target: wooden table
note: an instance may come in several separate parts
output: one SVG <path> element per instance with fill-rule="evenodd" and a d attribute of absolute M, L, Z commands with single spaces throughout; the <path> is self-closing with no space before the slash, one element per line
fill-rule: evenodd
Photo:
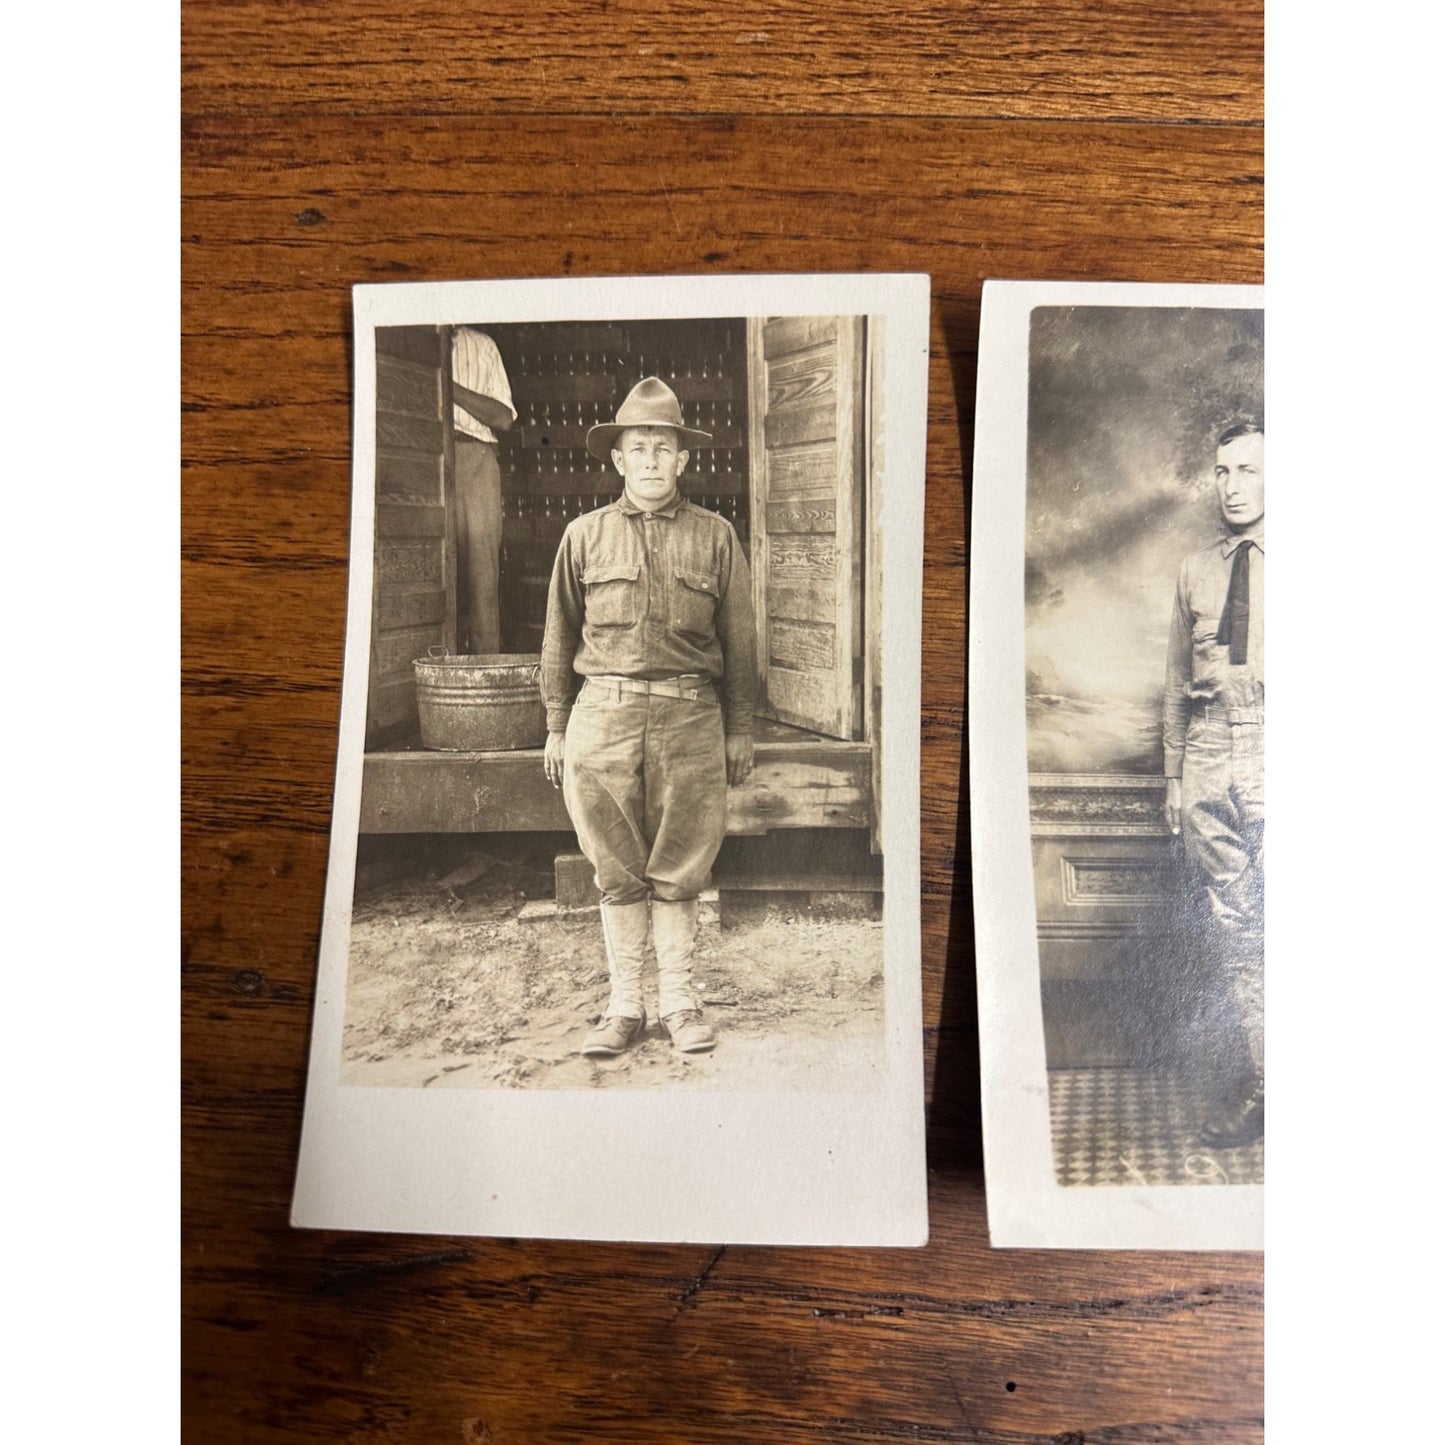
<path fill-rule="evenodd" d="M 1262 11 L 1258 0 L 1005 0 L 967 5 L 762 2 L 654 7 L 618 0 L 497 11 L 447 5 L 191 0 L 183 16 L 184 779 L 183 784 L 184 1390 L 190 1441 L 705 1441 L 1236 1442 L 1262 1438 L 1262 1275 L 1257 1256 L 989 1251 L 984 1220 L 964 752 L 966 536 L 980 287 L 986 277 L 1255 282 L 1263 277 Z M 650 1247 L 292 1232 L 286 1221 L 300 1122 L 340 701 L 349 515 L 350 285 L 361 280 L 812 270 L 926 270 L 934 275 L 924 628 L 923 936 L 933 1243 L 920 1252 Z"/>

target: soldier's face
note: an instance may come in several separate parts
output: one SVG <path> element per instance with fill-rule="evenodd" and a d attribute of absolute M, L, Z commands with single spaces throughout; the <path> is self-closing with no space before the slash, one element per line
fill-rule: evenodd
<path fill-rule="evenodd" d="M 1237 528 L 1248 526 L 1264 516 L 1265 483 L 1263 434 L 1251 433 L 1237 437 L 1217 449 L 1214 479 L 1222 514 L 1227 524 Z"/>
<path fill-rule="evenodd" d="M 686 465 L 690 453 L 678 447 L 676 433 L 671 427 L 641 427 L 628 429 L 620 434 L 611 456 L 624 481 L 626 492 L 635 504 L 648 511 L 669 504 L 677 492 L 678 480 Z"/>

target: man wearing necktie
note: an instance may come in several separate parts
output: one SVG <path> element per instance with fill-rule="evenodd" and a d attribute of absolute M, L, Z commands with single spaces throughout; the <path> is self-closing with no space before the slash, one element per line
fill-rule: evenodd
<path fill-rule="evenodd" d="M 1204 892 L 1219 952 L 1229 976 L 1249 1053 L 1204 1121 L 1199 1137 L 1207 1146 L 1225 1148 L 1249 1144 L 1263 1134 L 1264 700 L 1264 431 L 1250 421 L 1232 426 L 1218 438 L 1214 478 L 1224 529 L 1222 537 L 1186 558 L 1178 576 L 1162 706 L 1167 821 L 1172 833 L 1182 836 L 1191 873 Z"/>

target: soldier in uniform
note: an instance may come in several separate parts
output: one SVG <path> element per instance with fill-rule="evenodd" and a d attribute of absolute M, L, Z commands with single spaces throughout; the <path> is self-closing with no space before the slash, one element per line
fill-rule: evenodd
<path fill-rule="evenodd" d="M 1186 558 L 1179 573 L 1166 670 L 1163 715 L 1167 823 L 1174 835 L 1182 834 L 1188 866 L 1207 903 L 1214 941 L 1229 978 L 1248 1049 L 1205 1120 L 1199 1137 L 1207 1146 L 1234 1147 L 1252 1142 L 1263 1134 L 1264 704 L 1264 434 L 1261 426 L 1242 422 L 1218 437 L 1214 478 L 1224 529 L 1221 538 Z"/>
<path fill-rule="evenodd" d="M 542 657 L 541 687 L 547 713 L 546 776 L 562 791 L 580 846 L 595 870 L 611 989 L 605 1015 L 582 1045 L 586 1055 L 620 1055 L 646 1028 L 642 967 L 650 928 L 657 961 L 657 1012 L 675 1048 L 689 1053 L 711 1050 L 717 1039 L 702 1014 L 691 975 L 700 895 L 726 832 L 726 787 L 744 783 L 752 771 L 756 643 L 749 571 L 741 544 L 729 521 L 684 499 L 677 488 L 693 447 L 712 441 L 708 433 L 684 426 L 677 395 L 656 377 L 634 386 L 611 422 L 590 428 L 586 443 L 590 454 L 615 466 L 623 485 L 616 502 L 571 521 L 560 544 L 551 579 Z"/>

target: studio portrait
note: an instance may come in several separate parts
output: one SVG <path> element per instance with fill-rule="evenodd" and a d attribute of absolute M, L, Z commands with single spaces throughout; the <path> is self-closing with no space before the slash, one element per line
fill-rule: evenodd
<path fill-rule="evenodd" d="M 1262 1184 L 1264 1091 L 1264 464 L 1263 311 L 1206 307 L 1038 306 L 1030 317 L 1025 609 L 1029 797 L 1040 974 L 1055 1179 L 1063 1186 Z"/>

